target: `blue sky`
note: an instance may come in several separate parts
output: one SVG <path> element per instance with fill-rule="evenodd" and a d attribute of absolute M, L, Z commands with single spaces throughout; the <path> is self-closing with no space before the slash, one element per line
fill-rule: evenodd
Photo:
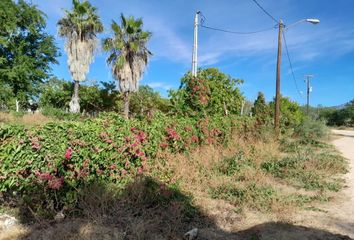
<path fill-rule="evenodd" d="M 324 0 L 258 0 L 259 3 L 277 19 L 282 19 L 287 25 L 305 18 L 319 18 L 322 22 L 317 25 L 306 23 L 299 24 L 285 31 L 290 55 L 299 90 L 303 92 L 303 96 L 296 90 L 284 47 L 281 73 L 282 79 L 281 92 L 301 104 L 305 104 L 306 87 L 304 81 L 304 74 L 313 74 L 311 100 L 311 104 L 315 106 L 319 104 L 330 106 L 342 104 L 354 98 L 354 0 L 338 0 L 334 1 Z M 173 0 L 91 0 L 92 5 L 96 6 L 106 29 L 98 38 L 103 38 L 110 35 L 110 24 L 112 19 L 119 21 L 120 13 L 143 18 L 145 29 L 154 33 L 149 45 L 153 55 L 141 83 L 149 85 L 166 96 L 169 88 L 178 88 L 180 79 L 191 67 L 191 58 L 193 39 L 193 23 L 195 11 L 200 10 L 206 18 L 205 25 L 236 31 L 255 31 L 266 28 L 271 28 L 275 23 L 256 6 L 252 0 Z M 275 77 L 277 42 L 277 29 L 253 35 L 236 35 L 214 31 L 202 28 L 199 32 L 199 67 L 217 67 L 231 76 L 245 80 L 240 89 L 251 102 L 256 98 L 258 90 L 264 92 L 268 101 L 273 98 L 275 91 Z M 71 0 L 32 0 L 48 17 L 47 29 L 55 38 L 62 55 L 59 59 L 60 65 L 53 65 L 53 74 L 67 80 L 71 79 L 66 62 L 67 57 L 63 49 L 64 41 L 58 37 L 56 23 L 64 15 L 63 9 L 71 9 Z M 102 51 L 98 51 L 94 62 L 91 66 L 87 82 L 95 81 L 112 81 L 109 67 L 105 63 L 106 55 Z"/>

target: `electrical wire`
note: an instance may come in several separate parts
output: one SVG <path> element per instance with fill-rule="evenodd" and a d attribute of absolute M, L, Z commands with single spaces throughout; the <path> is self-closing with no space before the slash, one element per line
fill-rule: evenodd
<path fill-rule="evenodd" d="M 256 0 L 252 0 L 262 11 L 274 21 L 278 24 L 278 20 L 274 17 L 260 5 Z"/>
<path fill-rule="evenodd" d="M 269 28 L 256 31 L 244 32 L 236 31 L 232 31 L 224 29 L 208 26 L 207 27 L 204 23 L 206 22 L 206 17 L 202 14 L 204 13 L 200 12 L 199 13 L 201 17 L 200 22 L 200 26 L 207 29 L 217 31 L 234 34 L 239 34 L 241 35 L 254 34 L 269 31 L 274 29 L 278 27 L 276 26 Z"/>
<path fill-rule="evenodd" d="M 284 46 L 285 44 L 286 53 L 289 63 L 293 79 L 296 89 L 298 93 L 302 98 L 304 97 L 302 93 L 299 90 L 296 78 L 294 73 L 292 64 L 289 53 L 287 44 L 285 34 L 283 31 Z"/>
<path fill-rule="evenodd" d="M 259 30 L 258 31 L 244 32 L 232 31 L 218 28 L 207 26 L 206 26 L 203 24 L 199 25 L 204 28 L 212 30 L 217 31 L 228 33 L 235 34 L 244 35 L 253 34 L 269 31 L 275 29 L 275 27 Z"/>

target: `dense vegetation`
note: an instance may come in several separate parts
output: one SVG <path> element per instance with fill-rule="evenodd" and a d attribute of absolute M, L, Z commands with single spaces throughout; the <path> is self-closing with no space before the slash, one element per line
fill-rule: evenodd
<path fill-rule="evenodd" d="M 319 111 L 318 118 L 326 121 L 328 125 L 333 126 L 354 126 L 354 100 L 353 100 L 348 103 L 342 108 L 341 109 L 329 108 L 320 108 Z"/>
<path fill-rule="evenodd" d="M 0 135 L 1 141 L 0 150 L 1 173 L 0 180 L 1 192 L 6 193 L 10 198 L 20 196 L 24 202 L 37 211 L 41 208 L 48 210 L 59 210 L 64 206 L 75 206 L 80 189 L 91 183 L 99 181 L 114 183 L 122 187 L 138 174 L 143 174 L 149 171 L 149 162 L 157 161 L 157 153 L 162 150 L 176 153 L 188 151 L 204 144 L 222 144 L 227 143 L 235 131 L 247 130 L 252 125 L 234 116 L 227 118 L 216 117 L 199 120 L 192 118 L 171 118 L 157 113 L 151 120 L 125 120 L 117 114 L 105 114 L 98 118 L 81 122 L 72 122 L 50 123 L 30 129 L 23 126 L 6 126 L 1 128 Z"/>
<path fill-rule="evenodd" d="M 74 83 L 53 77 L 46 81 L 49 76 L 49 63 L 55 62 L 56 50 L 51 37 L 42 32 L 45 24 L 42 14 L 35 7 L 20 0 L 16 3 L 7 0 L 0 3 L 9 7 L 9 12 L 0 11 L 1 16 L 5 16 L 7 22 L 14 18 L 13 9 L 21 17 L 22 11 L 39 21 L 34 25 L 15 26 L 0 30 L 2 44 L 6 40 L 8 31 L 26 32 L 18 38 L 30 36 L 34 26 L 39 42 L 43 41 L 47 44 L 35 49 L 36 53 L 47 45 L 46 59 L 39 59 L 38 71 L 19 64 L 21 71 L 9 73 L 8 70 L 17 71 L 5 53 L 10 45 L 5 44 L 0 46 L 0 100 L 1 108 L 12 108 L 11 101 L 24 95 L 23 101 L 36 96 L 41 114 L 0 113 L 0 208 L 7 207 L 19 209 L 22 219 L 40 221 L 54 218 L 59 211 L 70 217 L 85 217 L 95 222 L 119 224 L 128 216 L 133 219 L 124 220 L 132 225 L 137 218 L 144 216 L 147 220 L 174 227 L 155 230 L 175 232 L 179 225 L 189 223 L 203 214 L 198 209 L 206 210 L 203 201 L 221 201 L 232 212 L 240 213 L 246 209 L 268 212 L 290 211 L 295 209 L 311 207 L 314 202 L 329 201 L 328 193 L 341 189 L 343 183 L 337 176 L 346 172 L 347 164 L 331 147 L 321 141 L 329 134 L 324 123 L 307 116 L 297 103 L 286 97 L 281 97 L 281 121 L 282 135 L 279 141 L 274 141 L 273 128 L 274 102 L 267 103 L 261 91 L 254 103 L 247 102 L 239 88 L 243 81 L 232 77 L 215 68 L 199 69 L 198 76 L 193 78 L 189 71 L 182 77 L 180 88 L 169 91 L 169 98 L 163 98 L 149 86 L 138 86 L 151 53 L 145 46 L 152 33 L 142 30 L 143 19 L 122 16 L 120 25 L 113 21 L 111 26 L 114 34 L 103 41 L 104 48 L 109 54 L 107 61 L 119 86 L 118 92 L 115 82 L 88 83 L 80 85 L 79 98 L 79 82 L 84 81 L 96 47 L 97 34 L 103 30 L 96 9 L 86 1 L 73 0 L 74 8 L 58 23 L 60 35 L 66 38 L 68 53 L 79 49 L 78 56 L 69 54 L 69 66 Z M 326 119 L 329 125 L 353 124 L 354 100 L 346 108 L 333 112 L 322 111 L 317 119 Z M 135 234 L 136 229 L 130 229 L 131 239 L 139 239 Z M 38 74 L 20 76 L 22 70 Z M 89 49 L 89 54 L 81 59 L 82 51 Z M 38 58 L 20 53 L 35 62 Z M 303 189 L 304 193 L 297 193 L 297 189 Z"/>

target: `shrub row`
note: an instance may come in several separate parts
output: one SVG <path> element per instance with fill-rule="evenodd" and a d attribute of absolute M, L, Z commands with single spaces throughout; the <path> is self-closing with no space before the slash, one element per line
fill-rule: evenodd
<path fill-rule="evenodd" d="M 155 161 L 158 151 L 185 152 L 204 144 L 222 144 L 227 143 L 233 133 L 239 131 L 244 136 L 253 133 L 253 123 L 249 118 L 241 119 L 235 116 L 221 117 L 212 117 L 200 120 L 189 118 L 174 118 L 158 113 L 153 118 L 141 120 L 136 119 L 126 120 L 116 114 L 106 114 L 94 119 L 89 119 L 80 122 L 72 121 L 54 122 L 30 128 L 18 125 L 4 126 L 0 128 L 0 191 L 6 196 L 18 200 L 31 207 L 38 213 L 54 212 L 65 207 L 76 206 L 80 192 L 85 186 L 94 182 L 114 183 L 123 188 L 127 182 L 139 175 L 149 174 L 149 162 Z"/>

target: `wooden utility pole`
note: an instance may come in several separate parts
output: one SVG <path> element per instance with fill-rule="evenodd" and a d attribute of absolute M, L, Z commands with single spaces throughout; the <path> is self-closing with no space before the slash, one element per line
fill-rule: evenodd
<path fill-rule="evenodd" d="M 313 76 L 314 75 L 305 75 L 306 79 L 307 89 L 307 115 L 309 115 L 309 108 L 310 94 L 311 90 L 310 81 Z"/>
<path fill-rule="evenodd" d="M 280 95 L 280 87 L 281 73 L 280 75 L 281 70 L 281 66 L 282 48 L 282 37 L 284 25 L 282 20 L 280 20 L 278 26 L 279 26 L 278 39 L 278 48 L 277 59 L 276 78 L 276 86 L 275 105 L 274 125 L 275 130 L 275 134 L 277 138 L 279 137 L 280 129 L 280 100 L 281 96 Z"/>
<path fill-rule="evenodd" d="M 198 51 L 198 31 L 199 17 L 200 11 L 198 11 L 195 16 L 194 23 L 194 42 L 193 46 L 192 61 L 192 76 L 195 77 L 197 76 L 197 69 Z"/>

